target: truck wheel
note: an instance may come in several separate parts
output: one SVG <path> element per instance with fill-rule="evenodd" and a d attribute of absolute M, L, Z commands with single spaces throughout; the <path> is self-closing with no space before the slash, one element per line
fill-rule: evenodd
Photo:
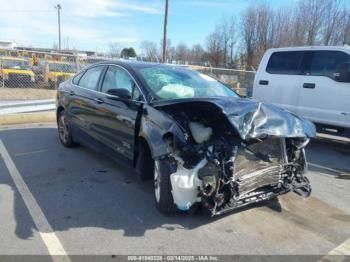
<path fill-rule="evenodd" d="M 171 171 L 171 164 L 169 160 L 165 159 L 166 160 L 154 160 L 154 193 L 156 206 L 159 211 L 164 214 L 171 214 L 176 212 L 177 208 L 174 202 L 171 190 L 172 190 L 170 177 Z"/>
<path fill-rule="evenodd" d="M 61 111 L 59 114 L 58 119 L 58 127 L 59 139 L 64 146 L 70 148 L 70 147 L 74 147 L 76 144 L 73 139 L 71 128 L 69 121 L 69 119 L 65 111 Z"/>

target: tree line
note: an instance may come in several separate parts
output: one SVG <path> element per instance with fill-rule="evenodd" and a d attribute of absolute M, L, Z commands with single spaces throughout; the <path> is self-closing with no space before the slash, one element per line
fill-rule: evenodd
<path fill-rule="evenodd" d="M 171 41 L 167 39 L 167 59 L 169 63 L 189 64 L 242 69 L 256 69 L 265 51 L 270 48 L 276 47 L 317 45 L 341 45 L 350 44 L 350 17 L 349 0 L 305 0 L 296 2 L 293 6 L 283 7 L 278 9 L 274 8 L 267 3 L 252 4 L 246 8 L 239 17 L 222 17 L 207 36 L 204 43 L 199 43 L 189 47 L 185 42 L 172 46 Z M 158 44 L 151 41 L 143 41 L 140 45 L 140 59 L 154 62 L 161 61 L 162 51 L 162 40 Z M 113 42 L 110 46 L 110 53 L 118 54 L 114 48 L 119 45 Z"/>

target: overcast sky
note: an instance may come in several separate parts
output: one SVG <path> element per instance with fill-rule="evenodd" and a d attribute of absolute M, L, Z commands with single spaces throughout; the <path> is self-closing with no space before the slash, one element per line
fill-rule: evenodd
<path fill-rule="evenodd" d="M 66 46 L 68 42 L 70 48 L 74 47 L 82 50 L 107 51 L 109 42 L 119 42 L 124 45 L 139 49 L 139 43 L 143 40 L 150 40 L 159 43 L 163 32 L 163 26 L 164 0 L 0 0 L 1 11 L 0 28 L 0 41 L 14 41 L 20 44 L 41 47 L 51 47 L 58 42 L 57 15 L 54 5 L 61 3 L 62 46 Z M 246 6 L 255 2 L 268 2 L 273 6 L 289 5 L 297 0 L 173 0 L 169 0 L 169 13 L 168 36 L 174 45 L 180 42 L 184 42 L 190 45 L 198 43 L 204 44 L 205 37 L 214 27 L 216 22 L 223 16 L 235 15 L 237 19 Z"/>

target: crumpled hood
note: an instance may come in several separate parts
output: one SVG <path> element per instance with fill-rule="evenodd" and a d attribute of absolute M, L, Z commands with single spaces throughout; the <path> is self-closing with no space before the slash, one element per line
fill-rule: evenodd
<path fill-rule="evenodd" d="M 214 104 L 222 110 L 243 140 L 268 136 L 291 137 L 297 138 L 314 137 L 316 136 L 316 130 L 314 124 L 309 121 L 297 116 L 292 113 L 271 104 L 263 103 L 251 99 L 222 97 L 216 97 L 212 98 L 194 98 L 160 101 L 154 104 L 155 107 L 164 105 L 179 104 L 179 103 L 206 102 Z"/>

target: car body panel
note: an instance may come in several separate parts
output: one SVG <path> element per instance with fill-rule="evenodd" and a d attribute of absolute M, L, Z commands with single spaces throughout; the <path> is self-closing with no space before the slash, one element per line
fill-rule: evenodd
<path fill-rule="evenodd" d="M 213 97 L 204 98 L 188 99 L 181 99 L 162 101 L 154 104 L 155 108 L 167 105 L 185 103 L 210 103 L 220 108 L 222 112 L 226 115 L 229 120 L 242 139 L 255 138 L 268 135 L 272 136 L 289 137 L 315 137 L 315 128 L 312 123 L 297 116 L 287 111 L 270 104 L 262 103 L 251 99 L 239 98 Z"/>
<path fill-rule="evenodd" d="M 130 163 L 136 166 L 140 140 L 145 140 L 150 149 L 153 160 L 160 161 L 171 159 L 176 166 L 170 175 L 175 202 L 179 209 L 187 210 L 195 203 L 199 201 L 211 211 L 213 215 L 221 214 L 235 208 L 292 191 L 307 197 L 311 191 L 308 181 L 303 175 L 306 166 L 303 148 L 307 143 L 309 137 L 316 136 L 313 124 L 275 106 L 248 99 L 237 97 L 204 97 L 168 100 L 155 100 L 135 68 L 139 66 L 158 66 L 154 64 L 140 64 L 113 62 L 108 61 L 86 68 L 87 71 L 94 66 L 103 65 L 104 69 L 100 73 L 96 90 L 92 90 L 73 84 L 74 78 L 61 84 L 58 90 L 57 107 L 57 115 L 62 110 L 66 111 L 72 127 L 73 137 L 81 143 L 106 154 L 110 157 Z M 132 76 L 144 99 L 140 101 L 122 98 L 101 92 L 101 85 L 107 69 L 111 65 L 122 67 Z M 234 165 L 236 156 L 243 159 L 242 177 L 251 177 L 246 181 L 234 180 Z M 210 134 L 201 142 L 197 142 L 194 131 L 188 128 L 194 121 L 200 130 L 209 130 Z M 206 186 L 201 182 L 210 184 L 215 179 L 214 174 L 223 176 L 222 185 L 218 184 L 214 198 L 214 189 L 207 194 L 203 191 Z M 255 159 L 255 165 L 265 168 L 252 174 L 245 174 L 246 165 L 251 159 Z M 272 160 L 275 164 L 273 168 L 274 176 L 271 176 L 269 166 Z M 179 192 L 190 192 L 179 197 Z M 199 178 L 200 172 L 204 172 L 204 177 Z M 185 197 L 194 196 L 192 200 Z M 264 154 L 264 150 L 272 152 Z M 196 183 L 188 183 L 190 179 Z M 278 154 L 276 159 L 271 157 Z M 242 192 L 236 191 L 241 187 Z M 270 140 L 274 143 L 271 147 Z M 254 187 L 260 184 L 260 188 Z"/>
<path fill-rule="evenodd" d="M 277 74 L 272 74 L 267 72 L 267 66 L 272 55 L 277 52 L 284 52 L 299 51 L 305 53 L 302 67 L 309 67 L 308 55 L 313 54 L 318 51 L 341 52 L 350 56 L 350 48 L 347 46 L 311 46 L 309 47 L 295 47 L 273 48 L 266 51 L 259 65 L 254 81 L 253 98 L 267 103 L 271 103 L 290 111 L 317 124 L 333 126 L 342 129 L 350 129 L 350 105 L 349 101 L 350 93 L 350 83 L 339 82 L 329 77 L 321 75 L 310 75 L 307 71 L 303 72 L 299 75 Z M 303 87 L 306 84 L 312 84 L 312 88 Z M 267 80 L 268 84 L 260 82 Z"/>

